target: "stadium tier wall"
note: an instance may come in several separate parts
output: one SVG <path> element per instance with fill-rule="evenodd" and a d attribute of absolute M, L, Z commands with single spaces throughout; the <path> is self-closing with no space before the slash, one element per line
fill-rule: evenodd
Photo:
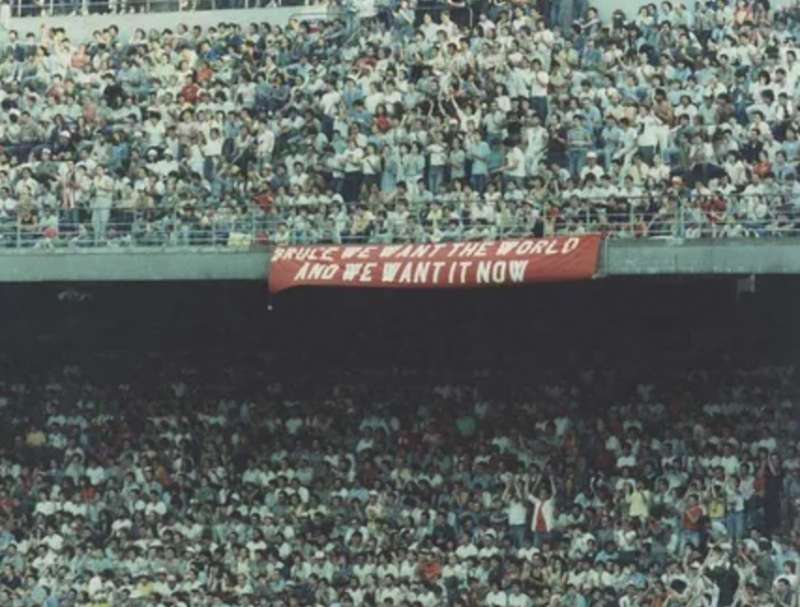
<path fill-rule="evenodd" d="M 0 250 L 0 283 L 70 282 L 169 281 L 191 280 L 255 281 L 265 285 L 268 278 L 270 254 L 268 250 L 236 249 L 225 250 L 182 247 L 171 249 L 130 249 Z M 601 252 L 598 271 L 598 277 L 669 275 L 693 276 L 700 275 L 800 274 L 800 247 L 795 239 L 777 240 L 680 241 L 651 239 L 646 241 L 609 240 L 604 243 Z"/>

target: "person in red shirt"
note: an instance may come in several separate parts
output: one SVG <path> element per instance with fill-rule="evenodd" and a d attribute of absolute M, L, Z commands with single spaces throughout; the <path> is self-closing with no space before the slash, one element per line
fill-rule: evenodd
<path fill-rule="evenodd" d="M 552 538 L 555 519 L 555 484 L 551 475 L 548 475 L 549 486 L 543 484 L 541 475 L 537 480 L 531 490 L 526 483 L 526 492 L 528 496 L 528 500 L 533 506 L 530 526 L 535 547 L 540 548 L 545 542 L 549 542 Z"/>
<path fill-rule="evenodd" d="M 196 73 L 196 79 L 195 79 L 197 83 L 205 83 L 209 81 L 213 78 L 214 74 L 214 70 L 209 66 L 207 62 L 203 62 L 200 66 Z"/>
<path fill-rule="evenodd" d="M 439 580 L 442 574 L 442 566 L 438 559 L 432 553 L 424 556 L 419 563 L 418 574 L 422 579 L 431 584 Z"/>
<path fill-rule="evenodd" d="M 200 86 L 195 82 L 191 76 L 187 76 L 185 85 L 183 87 L 179 95 L 181 100 L 185 103 L 194 104 L 198 101 L 201 90 Z"/>
<path fill-rule="evenodd" d="M 96 499 L 97 495 L 97 491 L 91 484 L 88 479 L 84 480 L 80 493 L 80 501 L 87 503 L 92 502 Z"/>
<path fill-rule="evenodd" d="M 680 551 L 682 552 L 686 545 L 690 543 L 697 547 L 701 545 L 701 534 L 704 527 L 704 520 L 705 512 L 696 494 L 689 494 L 687 500 L 682 517 L 682 531 L 680 545 Z"/>

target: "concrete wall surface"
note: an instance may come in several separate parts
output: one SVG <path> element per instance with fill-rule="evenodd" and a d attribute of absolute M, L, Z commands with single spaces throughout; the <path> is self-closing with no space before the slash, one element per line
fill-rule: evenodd
<path fill-rule="evenodd" d="M 250 251 L 191 248 L 170 249 L 124 249 L 44 250 L 0 250 L 0 283 L 53 282 L 162 281 L 201 280 L 224 281 L 267 281 L 270 253 L 264 250 Z M 760 274 L 800 275 L 800 239 L 759 240 L 635 241 L 611 240 L 604 242 L 599 269 L 599 276 L 741 275 Z"/>

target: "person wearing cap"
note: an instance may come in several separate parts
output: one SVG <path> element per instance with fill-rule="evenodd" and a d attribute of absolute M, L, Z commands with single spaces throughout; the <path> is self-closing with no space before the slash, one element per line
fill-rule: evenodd
<path fill-rule="evenodd" d="M 153 164 L 157 161 L 159 156 L 159 152 L 158 148 L 152 147 L 146 150 L 145 159 L 148 164 Z"/>
<path fill-rule="evenodd" d="M 581 181 L 585 181 L 588 175 L 592 175 L 597 180 L 599 180 L 605 176 L 605 171 L 598 161 L 598 153 L 594 151 L 589 151 L 586 156 L 586 165 L 581 170 L 579 177 Z"/>

